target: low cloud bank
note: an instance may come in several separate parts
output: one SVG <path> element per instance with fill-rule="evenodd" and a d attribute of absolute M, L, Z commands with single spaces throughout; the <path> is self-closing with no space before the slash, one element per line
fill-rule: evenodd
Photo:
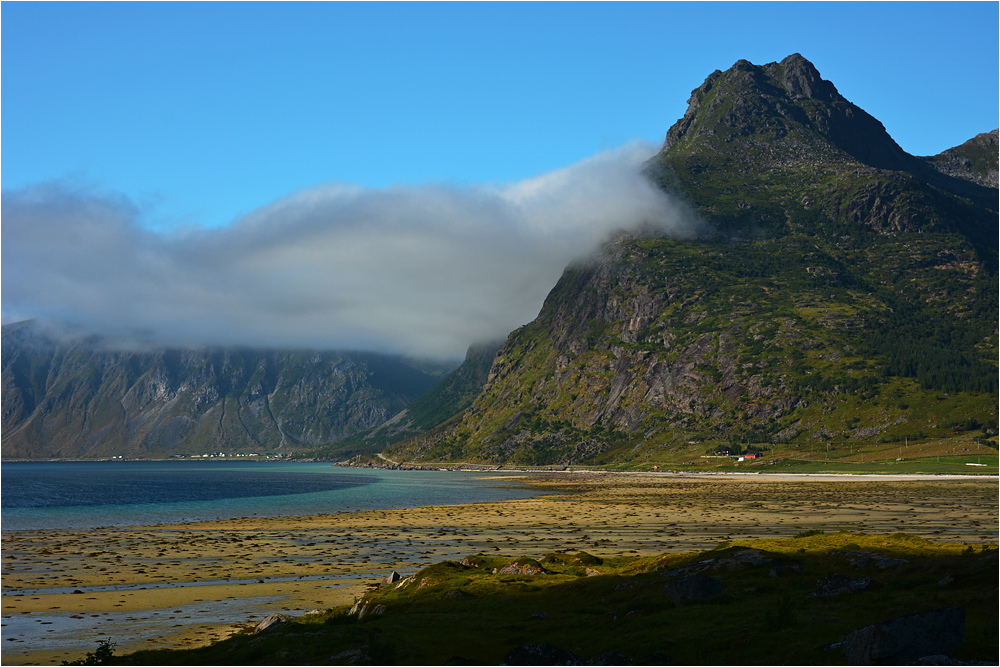
<path fill-rule="evenodd" d="M 33 316 L 120 338 L 137 337 L 168 344 L 367 350 L 443 358 L 462 356 L 470 343 L 498 339 L 535 317 L 545 297 L 569 262 L 592 252 L 615 231 L 651 226 L 669 235 L 687 237 L 698 231 L 692 219 L 641 175 L 642 162 L 655 152 L 651 146 L 635 144 L 600 154 L 560 170 L 508 186 L 403 186 L 377 190 L 332 184 L 301 191 L 258 210 L 224 228 L 154 232 L 140 225 L 140 212 L 128 201 L 76 191 L 57 183 L 4 193 L 2 203 L 2 291 L 4 318 Z"/>

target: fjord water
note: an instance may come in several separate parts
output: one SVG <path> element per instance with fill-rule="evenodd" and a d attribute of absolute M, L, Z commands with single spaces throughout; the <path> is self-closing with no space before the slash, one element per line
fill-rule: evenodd
<path fill-rule="evenodd" d="M 145 525 L 259 516 L 296 516 L 362 510 L 458 504 L 528 497 L 536 493 L 508 479 L 492 479 L 482 473 L 339 468 L 326 463 L 183 461 L 104 461 L 100 462 L 8 462 L 0 466 L 0 501 L 3 530 L 62 529 L 83 529 L 104 526 Z"/>

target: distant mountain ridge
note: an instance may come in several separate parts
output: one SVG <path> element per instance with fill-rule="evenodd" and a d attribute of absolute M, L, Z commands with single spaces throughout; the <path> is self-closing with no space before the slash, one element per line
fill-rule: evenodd
<path fill-rule="evenodd" d="M 953 436 L 970 430 L 997 433 L 997 191 L 978 175 L 997 165 L 996 143 L 987 140 L 922 159 L 904 152 L 873 117 L 848 101 L 800 54 L 763 66 L 741 61 L 725 72 L 714 72 L 692 94 L 686 114 L 669 129 L 662 151 L 646 165 L 652 180 L 690 206 L 711 231 L 702 239 L 685 241 L 623 234 L 592 260 L 569 267 L 549 295 L 537 319 L 512 333 L 497 355 L 482 393 L 460 417 L 437 431 L 390 446 L 387 453 L 400 460 L 541 464 L 693 461 L 717 448 L 753 444 L 846 456 L 904 439 Z M 970 153 L 966 170 L 948 167 Z"/>
<path fill-rule="evenodd" d="M 394 358 L 363 353 L 230 349 L 175 349 L 160 347 L 137 351 L 108 350 L 97 338 L 64 341 L 51 336 L 35 322 L 4 325 L 2 337 L 2 453 L 4 458 L 42 458 L 143 457 L 216 452 L 236 453 L 291 452 L 335 441 L 384 422 L 441 379 Z"/>

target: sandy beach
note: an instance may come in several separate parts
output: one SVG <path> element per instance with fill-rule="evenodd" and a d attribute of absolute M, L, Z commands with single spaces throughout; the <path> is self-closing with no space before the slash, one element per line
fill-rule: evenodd
<path fill-rule="evenodd" d="M 516 475 L 545 493 L 535 498 L 478 504 L 276 518 L 248 518 L 225 521 L 73 531 L 46 530 L 2 533 L 4 664 L 58 664 L 94 649 L 97 639 L 112 638 L 120 654 L 144 648 L 193 646 L 212 641 L 275 612 L 298 615 L 351 602 L 370 585 L 393 570 L 407 575 L 430 563 L 477 553 L 539 556 L 555 550 L 585 550 L 601 557 L 711 548 L 722 540 L 789 536 L 810 529 L 913 533 L 935 541 L 980 543 L 998 541 L 998 478 L 909 477 L 634 474 L 577 472 Z"/>

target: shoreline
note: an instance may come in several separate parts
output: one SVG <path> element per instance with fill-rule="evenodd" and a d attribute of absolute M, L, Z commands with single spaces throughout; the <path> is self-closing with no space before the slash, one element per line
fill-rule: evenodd
<path fill-rule="evenodd" d="M 918 475 L 899 480 L 862 475 L 687 473 L 580 471 L 533 473 L 494 471 L 532 486 L 541 494 L 529 498 L 460 505 L 439 505 L 404 509 L 364 510 L 294 517 L 261 517 L 85 530 L 3 531 L 3 611 L 5 640 L 27 631 L 39 640 L 3 641 L 5 664 L 54 664 L 79 657 L 110 635 L 120 654 L 144 648 L 194 646 L 218 639 L 273 612 L 295 615 L 350 603 L 376 581 L 394 570 L 405 576 L 440 560 L 459 560 L 469 554 L 537 557 L 556 550 L 584 551 L 603 557 L 656 554 L 703 549 L 734 539 L 788 537 L 807 529 L 879 533 L 908 532 L 941 542 L 996 541 L 998 513 L 996 477 L 974 476 L 951 478 Z M 40 650 L 46 642 L 57 650 Z"/>
<path fill-rule="evenodd" d="M 365 470 L 386 470 L 440 472 L 491 472 L 532 474 L 565 473 L 595 473 L 671 475 L 791 475 L 798 476 L 819 474 L 882 477 L 888 475 L 966 477 L 1000 476 L 998 473 L 977 473 L 973 471 L 964 474 L 948 473 L 836 472 L 798 472 L 761 470 L 757 471 L 692 470 L 680 468 L 649 469 L 597 468 L 574 464 L 558 464 L 535 466 L 518 466 L 507 464 L 487 464 L 466 462 L 433 464 L 405 462 L 391 462 L 386 458 L 384 463 L 369 462 L 364 464 L 353 464 L 348 460 L 321 458 L 306 458 L 300 459 L 284 457 L 262 458 L 231 457 L 135 458 L 24 458 L 0 459 L 0 465 L 7 463 L 126 463 L 147 462 L 210 463 L 214 464 L 233 463 L 299 464 L 304 463 L 326 464 L 338 468 Z M 918 458 L 909 461 L 922 460 Z"/>

